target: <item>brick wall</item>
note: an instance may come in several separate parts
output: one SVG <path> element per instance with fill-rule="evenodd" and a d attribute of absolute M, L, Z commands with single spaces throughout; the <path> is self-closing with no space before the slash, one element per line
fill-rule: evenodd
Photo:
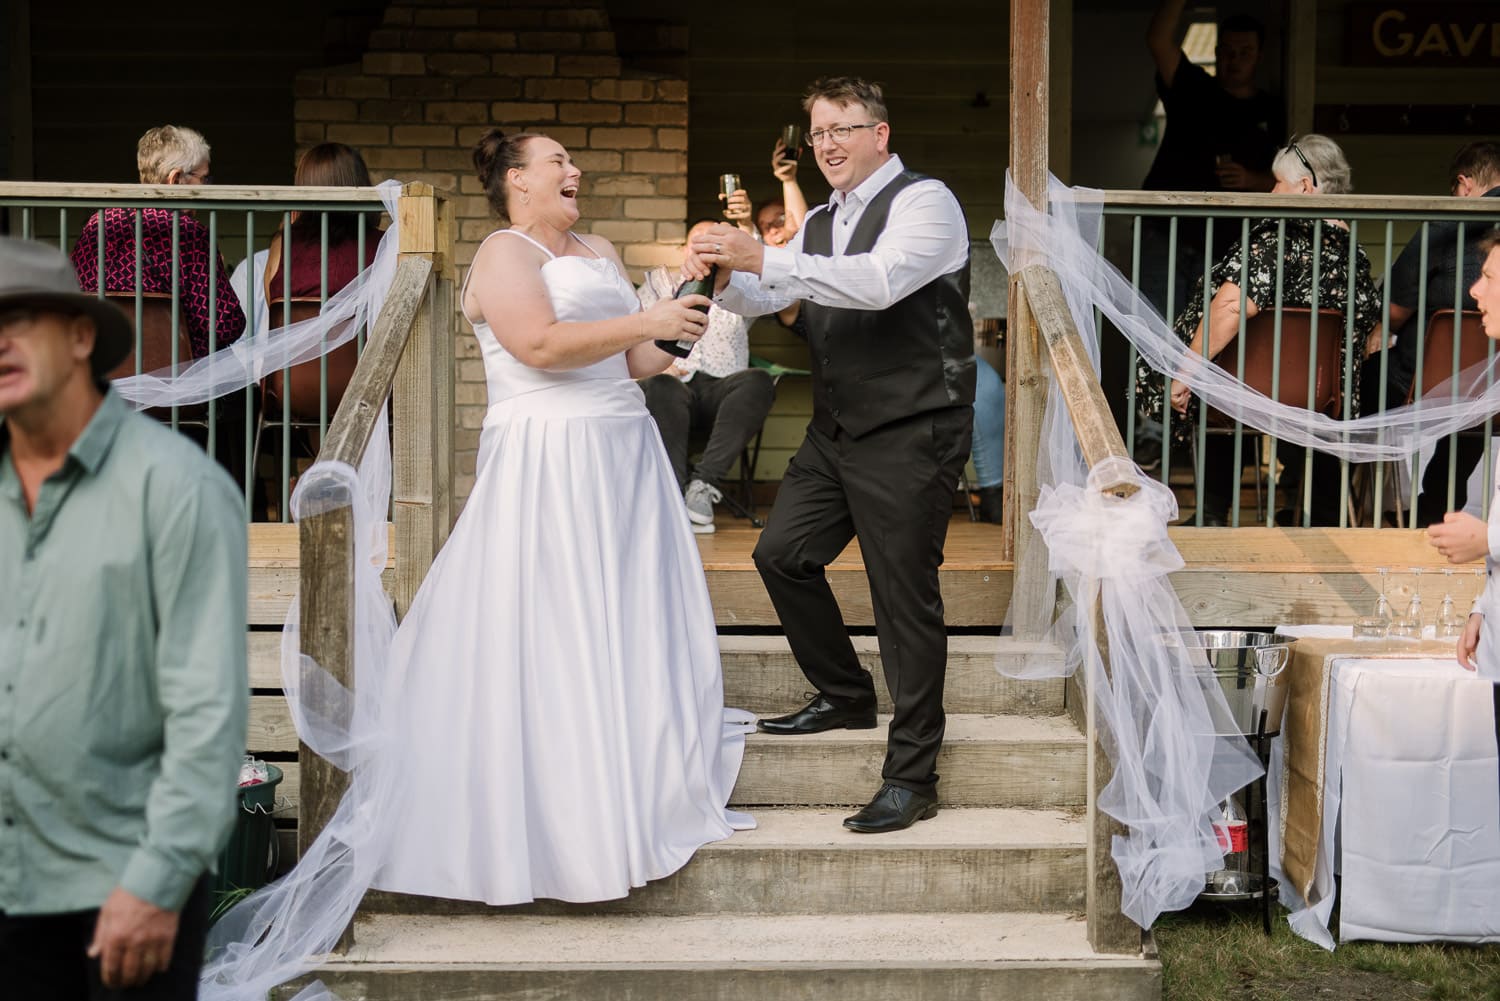
<path fill-rule="evenodd" d="M 646 266 L 676 263 L 686 220 L 688 89 L 684 80 L 627 71 L 622 65 L 602 0 L 498 0 L 451 3 L 444 0 L 394 0 L 359 67 L 303 73 L 296 81 L 296 138 L 299 149 L 323 141 L 341 141 L 360 149 L 376 178 L 428 182 L 452 197 L 459 231 L 458 264 L 467 267 L 480 241 L 496 226 L 472 168 L 471 147 L 489 126 L 544 131 L 567 147 L 584 173 L 579 229 L 611 239 L 637 282 Z M 478 348 L 465 322 L 456 321 L 457 491 L 460 504 L 472 488 L 478 437 L 485 406 L 485 384 Z"/>

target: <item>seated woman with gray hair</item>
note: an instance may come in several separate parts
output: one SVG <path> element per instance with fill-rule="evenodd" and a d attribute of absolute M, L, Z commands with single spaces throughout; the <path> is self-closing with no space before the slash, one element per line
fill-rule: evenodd
<path fill-rule="evenodd" d="M 1251 225 L 1247 242 L 1236 241 L 1210 269 L 1211 292 L 1207 321 L 1207 357 L 1216 359 L 1238 336 L 1242 306 L 1246 320 L 1266 309 L 1276 309 L 1279 276 L 1282 306 L 1309 309 L 1314 297 L 1314 259 L 1318 261 L 1317 307 L 1348 310 L 1352 269 L 1354 328 L 1364 346 L 1360 360 L 1379 344 L 1381 297 L 1372 279 L 1370 262 L 1361 248 L 1351 245 L 1348 224 L 1338 219 L 1290 218 L 1284 220 L 1264 219 Z M 1274 194 L 1320 195 L 1352 192 L 1351 169 L 1339 145 L 1325 136 L 1310 134 L 1289 142 L 1273 159 Z M 1234 467 L 1232 438 L 1211 435 L 1205 447 L 1203 481 L 1203 524 L 1224 525 L 1239 477 Z M 1179 338 L 1196 354 L 1204 354 L 1204 284 L 1201 276 L 1173 326 Z M 1187 455 L 1196 430 L 1196 412 L 1190 412 L 1191 391 L 1183 382 L 1171 381 L 1172 435 L 1180 455 Z M 1137 373 L 1137 389 L 1145 414 L 1161 419 L 1164 399 L 1164 378 L 1141 363 Z M 1339 491 L 1313 488 L 1312 515 L 1313 524 L 1338 524 Z M 1320 484 L 1330 464 L 1336 475 L 1337 463 L 1320 454 L 1314 461 L 1314 477 Z M 1344 414 L 1358 413 L 1359 379 L 1354 379 L 1350 398 L 1343 400 Z M 1340 371 L 1347 364 L 1341 348 Z"/>
<path fill-rule="evenodd" d="M 144 293 L 176 293 L 195 359 L 208 354 L 211 348 L 231 345 L 245 330 L 245 318 L 223 260 L 209 238 L 208 227 L 186 210 L 149 207 L 139 209 L 109 208 L 88 218 L 70 256 L 83 292 L 98 291 L 101 273 L 107 293 L 135 293 L 138 284 Z M 195 185 L 210 183 L 210 146 L 199 132 L 185 127 L 168 125 L 150 129 L 138 140 L 137 157 L 140 184 Z M 136 215 L 140 218 L 140 261 L 137 275 Z M 210 261 L 215 295 L 210 309 Z M 102 242 L 98 231 L 102 214 L 104 230 Z M 177 258 L 173 256 L 175 218 Z"/>

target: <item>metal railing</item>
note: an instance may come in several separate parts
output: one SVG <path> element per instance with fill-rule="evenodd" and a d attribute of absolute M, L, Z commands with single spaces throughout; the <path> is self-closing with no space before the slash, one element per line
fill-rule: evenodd
<path fill-rule="evenodd" d="M 350 276 L 330 276 L 331 222 L 352 216 L 355 271 L 364 266 L 380 237 L 385 208 L 376 188 L 89 185 L 0 181 L 0 213 L 12 235 L 53 243 L 73 258 L 83 289 L 114 301 L 132 318 L 137 337 L 133 357 L 116 376 L 138 375 L 159 365 L 174 376 L 197 357 L 223 350 L 239 337 L 257 337 L 322 308 Z M 233 392 L 200 407 L 172 406 L 152 415 L 187 433 L 223 463 L 242 488 L 247 520 L 289 520 L 289 494 L 299 463 L 309 463 L 326 431 L 343 385 L 330 386 L 328 353 L 312 364 L 318 369 L 316 400 L 294 414 L 287 391 L 295 373 L 288 367 L 256 386 Z M 301 305 L 294 301 L 292 239 L 280 240 L 280 261 L 268 292 L 261 277 L 273 235 L 291 232 L 293 219 L 317 214 L 320 283 Z M 362 351 L 366 332 L 360 328 L 353 351 Z M 272 396 L 269 384 L 279 376 L 280 397 Z"/>
<path fill-rule="evenodd" d="M 1461 371 L 1461 340 L 1483 339 L 1468 295 L 1473 241 L 1500 220 L 1500 200 L 1343 195 L 1265 195 L 1106 191 L 1099 247 L 1176 328 L 1193 295 L 1205 321 L 1211 310 L 1216 245 L 1221 256 L 1232 242 L 1243 248 L 1253 231 L 1274 233 L 1275 250 L 1260 259 L 1274 267 L 1271 301 L 1256 304 L 1272 317 L 1270 385 L 1256 387 L 1282 401 L 1316 408 L 1318 334 L 1341 339 L 1334 390 L 1342 405 L 1331 416 L 1348 418 L 1366 360 L 1356 301 L 1362 281 L 1353 249 L 1347 275 L 1337 286 L 1325 280 L 1324 237 L 1329 226 L 1348 226 L 1348 246 L 1363 249 L 1376 289 L 1376 322 L 1385 335 L 1368 364 L 1374 394 L 1360 405 L 1365 414 L 1405 404 L 1391 393 L 1392 266 L 1409 239 L 1416 250 L 1420 280 L 1417 303 L 1401 334 L 1415 339 L 1412 396 Z M 1312 451 L 1294 447 L 1292 458 L 1274 437 L 1265 436 L 1234 421 L 1216 429 L 1209 409 L 1196 399 L 1188 409 L 1191 422 L 1186 458 L 1172 439 L 1168 392 L 1171 375 L 1151 374 L 1164 398 L 1159 476 L 1194 510 L 1190 524 L 1205 523 L 1205 460 L 1220 435 L 1233 475 L 1228 524 L 1248 524 L 1241 507 L 1244 460 L 1255 455 L 1253 475 L 1267 496 L 1256 522 L 1275 525 L 1278 484 L 1289 479 L 1300 486 L 1284 500 L 1301 514 L 1294 524 L 1313 524 L 1315 463 Z M 1337 489 L 1339 527 L 1366 522 L 1383 526 L 1389 509 L 1398 523 L 1418 528 L 1418 500 L 1423 471 L 1415 456 L 1403 466 L 1409 485 L 1397 486 L 1387 504 L 1387 481 L 1395 470 L 1380 464 L 1362 470 L 1339 460 L 1336 488 L 1320 481 L 1317 490 Z M 1106 369 L 1103 379 L 1136 456 L 1149 449 L 1136 382 L 1137 355 L 1131 346 L 1112 355 L 1124 361 L 1124 372 Z M 1238 331 L 1215 360 L 1230 371 L 1245 372 L 1250 255 L 1241 253 L 1238 274 L 1225 277 L 1239 286 Z M 1283 356 L 1283 327 L 1290 309 L 1310 309 L 1312 332 L 1305 359 Z M 1428 330 L 1434 314 L 1450 309 L 1458 322 L 1446 356 L 1429 358 Z M 1312 224 L 1312 259 L 1287 263 L 1287 225 L 1295 220 Z M 1445 510 L 1453 508 L 1463 482 L 1456 432 L 1447 441 Z M 1452 286 L 1428 287 L 1428 265 L 1450 252 L 1461 262 Z M 1495 471 L 1489 461 L 1493 418 L 1471 434 L 1483 440 L 1483 500 L 1487 506 Z M 1310 298 L 1293 297 L 1287 276 L 1310 269 Z M 1306 386 L 1284 386 L 1278 381 L 1285 368 L 1305 373 Z M 1098 318 L 1101 344 L 1120 336 Z M 1316 318 L 1331 305 L 1340 315 L 1319 325 Z M 1439 240 L 1432 228 L 1446 222 L 1454 233 Z M 1494 346 L 1486 341 L 1477 357 L 1493 358 Z M 1207 356 L 1208 336 L 1200 338 Z M 1194 245 L 1207 250 L 1195 257 Z"/>

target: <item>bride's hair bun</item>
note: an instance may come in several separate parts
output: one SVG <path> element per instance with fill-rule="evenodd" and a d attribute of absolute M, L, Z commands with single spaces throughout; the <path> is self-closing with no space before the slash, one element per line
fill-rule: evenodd
<path fill-rule="evenodd" d="M 499 128 L 491 128 L 477 142 L 473 151 L 473 159 L 478 177 L 493 212 L 503 220 L 508 220 L 506 175 L 510 169 L 523 169 L 527 163 L 526 146 L 539 134 L 530 132 L 514 132 L 508 135 Z"/>

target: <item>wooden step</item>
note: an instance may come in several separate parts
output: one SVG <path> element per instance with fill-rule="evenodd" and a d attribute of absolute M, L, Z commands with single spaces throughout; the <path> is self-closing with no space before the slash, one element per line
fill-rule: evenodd
<path fill-rule="evenodd" d="M 676 917 L 622 915 L 551 918 L 511 915 L 453 917 L 365 915 L 354 926 L 355 945 L 347 955 L 327 959 L 314 974 L 272 995 L 284 1001 L 314 977 L 343 997 L 377 1001 L 462 998 L 467 1001 L 639 1001 L 674 998 L 696 1001 L 938 1001 L 1015 998 L 1043 1001 L 1159 1001 L 1161 970 L 1155 959 L 1095 955 L 1088 946 L 1084 920 L 1060 914 L 982 912 L 959 914 L 876 914 L 835 922 L 821 916 L 724 915 Z"/>
<path fill-rule="evenodd" d="M 1080 807 L 1085 806 L 1086 739 L 1066 717 L 950 714 L 943 747 L 937 765 L 942 803 L 949 806 Z M 748 807 L 771 805 L 862 805 L 880 786 L 889 717 L 882 717 L 874 730 L 837 730 L 819 734 L 792 737 L 755 733 L 747 739 L 745 757 L 731 803 Z"/>
<path fill-rule="evenodd" d="M 950 636 L 944 702 L 949 713 L 1004 713 L 1057 714 L 1064 710 L 1064 680 L 1054 677 L 1021 680 L 1000 674 L 996 666 L 1002 664 L 1011 669 L 1056 670 L 1062 658 L 1061 650 L 1051 644 L 1022 642 L 1007 636 Z M 782 714 L 806 702 L 809 685 L 791 654 L 785 636 L 720 636 L 726 704 L 764 715 Z M 250 687 L 258 691 L 281 690 L 281 631 L 257 630 L 248 634 Z M 872 673 L 881 712 L 892 711 L 875 636 L 853 636 L 852 640 L 863 666 Z"/>
<path fill-rule="evenodd" d="M 944 702 L 949 713 L 1059 713 L 1063 711 L 1064 681 L 1059 677 L 1022 680 L 1000 674 L 998 665 L 1011 670 L 1059 670 L 1063 654 L 1054 644 L 1020 641 L 1008 636 L 950 636 Z M 794 659 L 785 636 L 720 636 L 726 704 L 766 715 L 785 713 L 807 702 L 810 685 Z M 892 711 L 876 637 L 864 635 L 851 637 L 862 664 L 873 676 L 881 713 Z"/>
<path fill-rule="evenodd" d="M 770 914 L 975 913 L 988 910 L 1065 911 L 1084 907 L 1085 828 L 1080 812 L 985 808 L 950 809 L 905 831 L 881 835 L 858 835 L 840 826 L 849 810 L 771 809 L 752 811 L 759 827 L 702 848 L 680 872 L 639 889 L 623 899 L 582 905 L 548 901 L 506 908 L 490 908 L 478 903 L 387 893 L 371 893 L 363 904 L 365 911 L 440 914 L 518 913 L 560 915 L 604 913 L 674 915 L 713 914 Z"/>
<path fill-rule="evenodd" d="M 972 522 L 957 516 L 951 524 L 940 578 L 949 626 L 999 627 L 1003 622 L 1010 591 L 1011 563 L 1000 558 L 1003 536 L 1000 526 Z M 775 626 L 779 623 L 750 556 L 760 532 L 741 521 L 710 535 L 697 537 L 717 622 L 722 626 Z M 250 622 L 255 625 L 281 625 L 297 582 L 298 550 L 296 525 L 258 524 L 250 525 Z M 873 612 L 862 558 L 856 541 L 828 567 L 828 577 L 849 625 L 872 626 Z M 395 557 L 394 538 L 386 573 L 389 588 Z"/>
<path fill-rule="evenodd" d="M 1086 738 L 1067 717 L 951 714 L 938 766 L 942 804 L 953 807 L 992 806 L 1027 808 L 1082 808 L 1085 803 Z M 882 717 L 876 730 L 838 730 L 796 738 L 754 733 L 747 738 L 745 756 L 730 804 L 742 808 L 794 806 L 860 806 L 880 787 L 889 717 Z M 265 751 L 297 750 L 286 703 L 278 696 L 252 697 L 250 743 Z M 299 769 L 296 761 L 277 761 L 285 776 L 277 792 L 278 819 L 291 820 L 297 818 Z"/>

